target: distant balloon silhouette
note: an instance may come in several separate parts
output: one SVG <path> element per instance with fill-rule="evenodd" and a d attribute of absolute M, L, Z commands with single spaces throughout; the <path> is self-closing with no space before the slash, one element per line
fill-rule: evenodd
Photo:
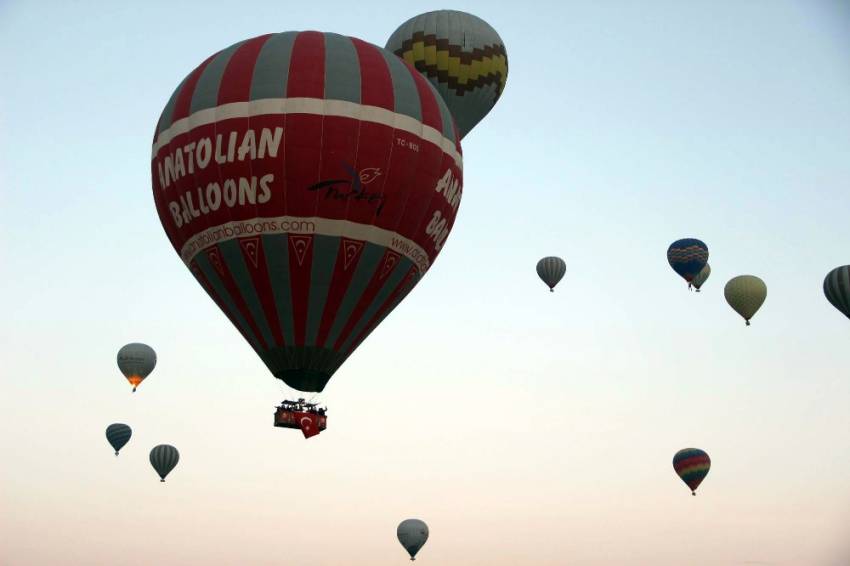
<path fill-rule="evenodd" d="M 397 536 L 399 541 L 409 554 L 411 561 L 415 560 L 415 556 L 428 539 L 429 534 L 429 530 L 426 524 L 422 521 L 418 519 L 408 519 L 403 521 L 398 525 L 397 532 Z"/>
<path fill-rule="evenodd" d="M 743 275 L 732 278 L 728 281 L 724 289 L 724 295 L 729 305 L 739 314 L 745 319 L 747 327 L 750 325 L 750 320 L 759 309 L 766 299 L 767 289 L 764 281 L 755 276 L 749 275 Z"/>
<path fill-rule="evenodd" d="M 537 264 L 536 268 L 538 275 L 545 284 L 550 287 L 550 292 L 554 292 L 554 288 L 563 277 L 566 271 L 566 265 L 563 259 L 555 256 L 548 256 L 541 259 Z"/>
<path fill-rule="evenodd" d="M 696 291 L 700 292 L 701 287 L 709 277 L 711 273 L 711 269 L 709 264 L 706 264 L 696 277 L 692 280 L 692 284 Z"/>
<path fill-rule="evenodd" d="M 115 423 L 110 425 L 106 429 L 106 438 L 115 451 L 115 455 L 118 456 L 120 449 L 131 439 L 132 431 L 128 425 L 121 423 Z"/>
<path fill-rule="evenodd" d="M 673 466 L 676 473 L 691 490 L 694 496 L 697 488 L 708 474 L 711 464 L 708 454 L 702 450 L 695 448 L 686 448 L 679 451 L 674 455 L 673 462 Z"/>
<path fill-rule="evenodd" d="M 675 241 L 669 247 L 667 253 L 668 262 L 673 269 L 678 274 L 688 282 L 690 288 L 693 280 L 707 264 L 709 253 L 708 249 L 705 243 L 700 240 L 692 238 L 687 238 Z"/>
<path fill-rule="evenodd" d="M 127 380 L 133 387 L 133 392 L 135 392 L 137 387 L 153 370 L 156 364 L 157 359 L 154 351 L 150 346 L 140 343 L 131 343 L 122 347 L 119 351 L 117 357 L 118 367 Z"/>
<path fill-rule="evenodd" d="M 832 305 L 850 319 L 850 265 L 844 265 L 836 268 L 830 271 L 824 279 L 823 288 L 825 296 Z"/>
<path fill-rule="evenodd" d="M 173 446 L 165 444 L 155 446 L 151 451 L 149 459 L 151 464 L 161 478 L 161 482 L 165 482 L 165 477 L 172 471 L 179 461 L 180 456 L 178 450 Z"/>

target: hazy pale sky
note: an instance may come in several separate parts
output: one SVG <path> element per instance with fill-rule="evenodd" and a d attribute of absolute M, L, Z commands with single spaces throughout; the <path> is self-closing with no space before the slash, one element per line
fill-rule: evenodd
<path fill-rule="evenodd" d="M 850 323 L 824 299 L 820 283 L 831 268 L 850 263 L 850 6 L 840 1 L 459 2 L 450 6 L 415 2 L 32 2 L 0 1 L 0 298 L 2 305 L 0 411 L 0 563 L 14 565 L 401 565 L 408 558 L 394 536 L 397 522 L 412 516 L 427 521 L 432 535 L 418 557 L 422 565 L 838 565 L 850 563 Z M 464 194 L 455 228 L 428 276 L 334 376 L 321 399 L 330 406 L 328 431 L 306 442 L 299 432 L 272 428 L 272 409 L 288 393 L 196 283 L 169 244 L 155 211 L 150 184 L 150 145 L 158 116 L 178 82 L 208 55 L 241 39 L 278 31 L 314 29 L 349 34 L 380 45 L 399 24 L 417 13 L 446 7 L 468 11 L 488 20 L 506 42 L 510 68 L 506 91 L 493 112 L 464 141 Z M 690 293 L 665 262 L 670 241 L 697 236 L 710 246 L 712 273 L 701 294 Z M 768 299 L 748 329 L 723 300 L 723 283 L 745 272 L 767 282 Z M 134 395 L 114 364 L 120 345 L 143 340 L 158 351 L 159 365 Z M 671 470 L 675 450 L 697 446 L 711 454 L 712 470 L 694 498 Z M 182 460 L 163 485 L 147 462 L 149 449 L 160 442 L 178 446 Z M 569 271 L 553 295 L 536 277 L 535 262 L 550 253 L 565 257 Z M 103 435 L 111 422 L 130 423 L 135 435 L 116 460 Z"/>

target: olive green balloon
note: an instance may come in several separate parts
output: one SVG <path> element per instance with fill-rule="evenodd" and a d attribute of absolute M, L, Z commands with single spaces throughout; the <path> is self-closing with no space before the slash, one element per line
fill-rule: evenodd
<path fill-rule="evenodd" d="M 729 280 L 724 289 L 724 295 L 729 305 L 739 314 L 745 319 L 747 325 L 750 326 L 750 320 L 763 304 L 767 295 L 767 287 L 763 280 L 755 276 L 749 275 L 740 275 Z"/>
<path fill-rule="evenodd" d="M 702 285 L 703 285 L 710 275 L 711 271 L 710 265 L 707 263 L 692 281 L 693 288 L 694 286 L 699 293 Z"/>

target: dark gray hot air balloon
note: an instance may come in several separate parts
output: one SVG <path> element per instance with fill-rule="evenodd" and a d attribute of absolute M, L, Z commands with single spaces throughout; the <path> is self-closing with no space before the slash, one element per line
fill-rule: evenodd
<path fill-rule="evenodd" d="M 133 392 L 135 392 L 137 387 L 153 370 L 156 364 L 157 359 L 154 351 L 150 346 L 140 343 L 131 343 L 122 347 L 119 351 L 117 357 L 117 363 L 120 370 L 127 380 L 133 387 Z"/>
<path fill-rule="evenodd" d="M 132 433 L 131 427 L 122 423 L 115 423 L 110 425 L 106 429 L 106 437 L 109 443 L 115 451 L 115 455 L 118 456 L 121 448 L 128 442 L 131 437 Z"/>
<path fill-rule="evenodd" d="M 428 539 L 429 533 L 428 526 L 422 521 L 418 519 L 408 519 L 403 521 L 398 525 L 397 534 L 399 541 L 409 554 L 411 561 L 415 560 L 415 556 Z"/>
<path fill-rule="evenodd" d="M 566 265 L 563 259 L 555 256 L 548 256 L 541 259 L 537 264 L 537 272 L 539 276 L 550 288 L 550 292 L 554 292 L 554 288 L 563 277 L 566 271 Z"/>
<path fill-rule="evenodd" d="M 850 319 L 850 265 L 844 265 L 836 268 L 830 271 L 824 279 L 823 288 L 825 296 L 832 305 Z"/>
<path fill-rule="evenodd" d="M 165 477 L 172 471 L 179 461 L 179 452 L 175 447 L 166 444 L 162 444 L 153 448 L 150 453 L 150 462 L 153 467 L 161 478 L 161 482 L 165 482 Z"/>

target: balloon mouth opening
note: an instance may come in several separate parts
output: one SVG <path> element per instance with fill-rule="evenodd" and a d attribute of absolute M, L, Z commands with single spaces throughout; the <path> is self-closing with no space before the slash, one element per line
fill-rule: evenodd
<path fill-rule="evenodd" d="M 284 369 L 274 373 L 275 377 L 281 380 L 294 389 L 304 392 L 322 392 L 331 377 L 328 373 L 319 370 L 303 369 Z"/>

